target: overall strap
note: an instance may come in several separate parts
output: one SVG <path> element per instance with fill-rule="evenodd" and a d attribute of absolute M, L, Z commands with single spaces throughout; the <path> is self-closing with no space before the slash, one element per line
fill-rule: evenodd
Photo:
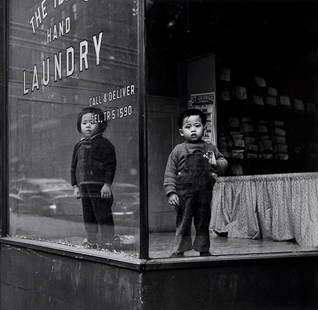
<path fill-rule="evenodd" d="M 213 148 L 213 144 L 209 143 L 205 143 L 205 152 L 206 154 L 209 150 L 210 151 L 214 152 Z"/>
<path fill-rule="evenodd" d="M 203 152 L 203 154 L 205 154 L 209 151 L 213 151 L 213 148 L 211 143 L 204 143 Z M 185 146 L 186 155 L 188 155 L 193 154 L 191 153 L 190 152 L 188 146 L 188 145 L 189 144 L 185 143 L 184 142 Z M 195 150 L 193 153 L 194 153 L 199 150 Z"/>
<path fill-rule="evenodd" d="M 190 151 L 189 151 L 187 143 L 184 143 L 185 147 L 186 154 L 186 158 L 190 153 Z"/>

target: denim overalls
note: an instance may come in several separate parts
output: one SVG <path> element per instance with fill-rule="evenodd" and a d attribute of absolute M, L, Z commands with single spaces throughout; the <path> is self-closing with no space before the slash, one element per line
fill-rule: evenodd
<path fill-rule="evenodd" d="M 180 202 L 178 207 L 176 207 L 177 214 L 176 223 L 176 245 L 175 252 L 182 252 L 193 249 L 200 252 L 204 252 L 209 251 L 210 244 L 209 231 L 209 227 L 211 216 L 211 209 L 210 205 L 212 197 L 212 191 L 215 180 L 212 169 L 208 161 L 208 158 L 204 157 L 204 153 L 198 150 L 190 154 L 188 149 L 186 149 L 187 153 L 183 171 L 178 173 L 176 180 L 176 188 Z M 192 218 L 193 218 L 196 234 L 193 246 L 192 243 L 191 232 Z"/>

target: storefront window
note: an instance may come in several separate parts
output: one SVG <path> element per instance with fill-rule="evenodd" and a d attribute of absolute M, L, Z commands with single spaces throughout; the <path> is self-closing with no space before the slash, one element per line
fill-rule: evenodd
<path fill-rule="evenodd" d="M 9 3 L 9 87 L 8 91 L 9 123 L 9 186 L 10 236 L 67 245 L 71 247 L 121 255 L 138 256 L 140 230 L 147 232 L 146 223 L 139 225 L 140 198 L 148 197 L 149 239 L 149 258 L 219 255 L 314 251 L 318 244 L 318 212 L 316 208 L 318 197 L 317 47 L 317 4 L 253 2 L 236 4 L 219 1 L 174 1 L 156 0 L 146 1 L 145 22 L 146 31 L 145 68 L 139 63 L 143 34 L 138 25 L 138 18 L 143 20 L 136 1 L 118 0 L 93 2 L 89 0 L 14 0 Z M 148 140 L 147 160 L 148 179 L 141 176 L 139 146 L 145 132 Z M 138 109 L 143 100 L 140 88 L 146 86 L 146 115 Z M 148 184 L 148 195 L 140 197 L 139 180 Z M 187 133 L 187 121 L 198 127 L 195 133 Z M 145 85 L 139 85 L 140 71 L 146 69 Z M 146 118 L 147 128 L 139 126 L 140 115 Z M 196 113 L 179 115 L 188 109 L 201 110 Z M 196 164 L 206 168 L 203 177 Z M 148 255 L 144 238 L 143 257 Z M 186 140 L 191 146 L 180 147 Z"/>
<path fill-rule="evenodd" d="M 164 176 L 169 155 L 176 145 L 184 141 L 184 136 L 180 135 L 177 119 L 181 112 L 189 108 L 199 109 L 205 113 L 207 120 L 203 140 L 215 144 L 228 162 L 227 170 L 219 172 L 214 187 L 211 207 L 212 215 L 209 229 L 211 244 L 210 251 L 212 255 L 263 253 L 311 250 L 318 244 L 317 233 L 311 222 L 318 223 L 316 207 L 317 203 L 318 140 L 317 111 L 317 18 L 318 8 L 316 4 L 254 2 L 232 4 L 227 1 L 147 1 L 146 19 L 147 23 L 147 74 L 149 197 L 150 257 L 168 257 L 176 250 L 175 230 L 177 213 L 178 234 L 187 235 L 184 239 L 186 249 L 192 249 L 188 236 L 191 232 L 191 218 L 198 208 L 198 200 L 193 204 L 188 226 L 181 221 L 187 221 L 180 210 L 187 208 L 183 201 L 169 208 L 163 185 L 169 183 Z M 199 246 L 193 245 L 196 250 L 185 252 L 191 256 L 199 255 Z M 194 186 L 198 180 L 194 178 L 188 182 Z M 192 237 L 196 234 L 192 226 Z"/>
<path fill-rule="evenodd" d="M 14 0 L 9 3 L 9 179 L 10 235 L 21 238 L 42 240 L 95 250 L 135 256 L 138 248 L 139 178 L 138 93 L 139 89 L 138 80 L 139 75 L 137 30 L 137 1 L 122 0 L 100 1 L 76 0 L 32 0 L 24 1 Z M 78 114 L 84 110 L 83 114 L 78 123 Z M 101 134 L 107 122 L 105 133 Z M 80 189 L 74 192 L 75 185 Z"/>

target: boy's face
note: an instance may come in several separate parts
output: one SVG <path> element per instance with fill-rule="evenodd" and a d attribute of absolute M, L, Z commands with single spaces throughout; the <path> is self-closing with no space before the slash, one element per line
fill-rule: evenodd
<path fill-rule="evenodd" d="M 192 142 L 198 141 L 201 140 L 204 132 L 204 127 L 202 123 L 202 121 L 199 115 L 192 115 L 184 118 L 182 127 L 179 131 L 180 135 L 185 138 L 185 140 Z"/>
<path fill-rule="evenodd" d="M 97 133 L 98 129 L 98 124 L 95 119 L 93 113 L 87 113 L 82 116 L 81 125 L 81 132 L 82 134 L 85 138 L 90 137 Z"/>

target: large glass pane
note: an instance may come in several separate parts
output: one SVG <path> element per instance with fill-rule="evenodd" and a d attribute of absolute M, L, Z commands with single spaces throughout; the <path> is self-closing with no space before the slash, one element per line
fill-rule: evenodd
<path fill-rule="evenodd" d="M 9 2 L 9 81 L 10 197 L 10 236 L 47 241 L 120 254 L 137 255 L 139 198 L 138 101 L 138 83 L 137 0 L 104 0 L 98 1 L 76 0 L 14 0 Z M 102 132 L 106 122 L 108 127 Z"/>
<path fill-rule="evenodd" d="M 317 82 L 317 25 L 318 9 L 317 4 L 277 1 L 237 1 L 176 1 L 155 0 L 147 2 L 146 12 L 147 36 L 146 54 L 147 60 L 147 80 L 149 181 L 150 257 L 168 257 L 176 250 L 194 257 L 207 250 L 206 235 L 210 235 L 212 255 L 261 253 L 313 250 L 318 244 L 318 239 L 315 228 L 318 223 L 317 200 L 317 173 L 318 169 Z M 186 158 L 197 151 L 207 156 L 203 149 L 190 143 L 184 147 L 185 133 L 176 120 L 181 112 L 190 107 L 204 111 L 207 120 L 202 139 L 216 145 L 228 162 L 228 170 L 217 169 L 218 176 L 214 185 L 212 198 L 195 190 L 202 179 L 195 171 L 201 169 Z M 168 198 L 175 194 L 179 197 L 179 202 L 172 200 L 175 206 L 168 206 Z M 209 206 L 204 207 L 206 198 L 211 200 L 212 217 L 210 221 Z M 221 154 L 214 149 L 214 156 L 221 158 Z M 182 192 L 186 184 L 188 188 L 186 193 Z"/>

